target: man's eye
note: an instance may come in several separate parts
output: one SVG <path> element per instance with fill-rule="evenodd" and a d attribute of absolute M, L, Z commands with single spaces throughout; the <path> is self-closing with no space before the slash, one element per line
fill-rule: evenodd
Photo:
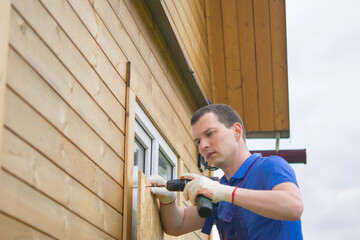
<path fill-rule="evenodd" d="M 212 132 L 208 132 L 207 135 L 209 137 L 213 135 L 214 134 L 213 130 Z"/>

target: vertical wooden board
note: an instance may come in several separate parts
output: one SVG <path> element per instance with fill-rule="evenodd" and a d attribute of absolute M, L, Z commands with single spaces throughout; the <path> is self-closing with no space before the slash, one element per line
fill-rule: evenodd
<path fill-rule="evenodd" d="M 225 78 L 226 80 L 225 65 L 225 58 L 223 36 L 222 27 L 221 0 L 206 0 L 206 17 L 207 21 L 208 37 L 210 64 L 211 77 L 212 91 L 212 103 L 228 103 Z"/>
<path fill-rule="evenodd" d="M 237 9 L 236 0 L 229 0 L 225 1 L 222 1 L 222 8 L 224 40 L 225 55 L 226 67 L 226 81 L 228 100 L 227 104 L 233 107 L 241 115 L 239 116 L 244 116 L 243 111 L 243 104 L 241 70 L 240 56 L 239 41 L 238 26 L 237 21 Z"/>
<path fill-rule="evenodd" d="M 159 213 L 159 208 L 157 199 L 151 194 L 151 188 L 147 187 L 150 183 L 143 172 L 139 171 L 138 176 L 138 218 L 137 235 L 137 239 L 139 240 L 160 239 L 158 240 L 164 239 L 164 234 Z"/>
<path fill-rule="evenodd" d="M 25 184 L 4 170 L 1 174 L 0 187 L 0 209 L 8 215 L 21 220 L 27 224 L 32 226 L 58 239 L 115 239 L 114 238 L 90 224 L 48 198 L 31 187 Z"/>
<path fill-rule="evenodd" d="M 123 188 L 118 184 L 90 160 L 59 132 L 13 92 L 11 90 L 6 91 L 5 98 L 8 106 L 5 117 L 5 123 L 6 127 L 21 137 L 35 148 L 50 160 L 60 167 L 70 175 L 74 177 L 91 191 L 122 214 Z"/>
<path fill-rule="evenodd" d="M 12 11 L 11 20 L 10 43 L 12 48 L 21 55 L 42 78 L 85 120 L 90 127 L 117 151 L 123 159 L 123 152 L 118 144 L 122 142 L 123 137 L 119 129 L 115 124 L 86 91 L 76 80 L 70 72 L 62 64 L 56 57 L 38 37 L 32 30 L 28 24 L 14 11 Z"/>
<path fill-rule="evenodd" d="M 123 187 L 123 162 L 120 157 L 114 152 L 112 148 L 101 139 L 74 111 L 71 107 L 66 104 L 61 97 L 56 94 L 33 70 L 10 48 L 8 70 L 8 85 L 31 105 L 69 139 L 80 148 L 83 152 Z M 123 152 L 123 148 L 119 148 Z"/>
<path fill-rule="evenodd" d="M 254 1 L 253 0 L 254 10 L 255 42 L 256 46 L 257 75 L 258 82 L 259 100 L 260 131 L 273 131 L 275 126 L 274 119 L 274 105 L 273 84 L 272 73 L 271 44 L 270 27 L 269 4 L 269 0 L 258 0 Z"/>
<path fill-rule="evenodd" d="M 22 23 L 23 28 L 29 31 L 32 27 L 68 70 L 87 91 L 91 96 L 117 126 L 122 130 L 124 129 L 125 119 L 125 111 L 121 104 L 92 67 L 87 60 L 76 47 L 66 34 L 52 17 L 38 1 L 30 0 L 26 2 L 32 7 L 24 8 L 22 0 L 16 5 L 16 9 L 24 16 L 24 20 L 20 20 L 21 17 L 17 14 L 14 17 L 20 22 L 25 20 L 29 22 L 29 25 Z M 58 10 L 62 9 L 68 5 L 66 4 L 58 8 Z M 36 9 L 36 11 L 27 11 L 29 8 Z M 125 96 L 125 88 L 121 88 L 124 92 L 123 96 Z M 37 14 L 31 14 L 28 12 L 34 12 Z M 116 89 L 120 92 L 121 92 L 121 89 Z M 19 23 L 12 26 L 20 25 Z M 123 81 L 118 81 L 123 83 Z"/>
<path fill-rule="evenodd" d="M 48 240 L 52 240 L 53 238 L 38 231 L 29 226 L 26 225 L 12 218 L 1 213 L 0 214 L 0 239 L 27 239 Z"/>
<path fill-rule="evenodd" d="M 132 232 L 132 196 L 133 176 L 134 154 L 134 148 L 135 132 L 134 128 L 135 122 L 135 109 L 136 97 L 133 91 L 130 87 L 127 87 L 126 122 L 126 132 L 125 151 L 124 186 L 124 191 L 123 224 L 123 239 L 130 239 Z M 131 81 L 131 77 L 128 75 L 127 80 Z M 130 68 L 130 63 L 128 63 L 128 68 Z M 128 74 L 130 74 L 130 69 L 128 69 Z"/>
<path fill-rule="evenodd" d="M 100 199 L 77 181 L 42 155 L 11 132 L 5 128 L 4 140 L 5 139 L 4 149 L 1 156 L 3 159 L 3 168 L 35 189 L 45 194 L 50 198 L 81 217 L 97 227 L 119 239 L 121 238 L 122 230 L 122 215 Z"/>
<path fill-rule="evenodd" d="M 10 13 L 11 0 L 5 0 L 0 2 L 0 153 L 2 146 L 2 136 L 4 116 L 4 110 L 5 104 L 4 95 L 6 87 L 6 80 L 7 60 L 8 56 L 9 38 Z M 1 166 L 1 157 L 0 159 L 0 168 Z"/>
<path fill-rule="evenodd" d="M 244 0 L 237 1 L 238 22 L 239 30 L 240 52 L 241 71 L 242 87 L 243 87 L 244 111 L 243 119 L 246 131 L 259 131 L 259 116 L 257 82 L 256 66 L 255 47 L 254 31 L 253 12 L 253 8 L 252 1 Z"/>
<path fill-rule="evenodd" d="M 274 95 L 275 129 L 276 131 L 283 130 L 289 130 L 289 111 L 288 88 L 287 65 L 286 35 L 286 28 L 285 5 L 285 0 L 270 0 L 270 10 L 271 32 L 272 54 L 273 77 L 274 85 Z"/>

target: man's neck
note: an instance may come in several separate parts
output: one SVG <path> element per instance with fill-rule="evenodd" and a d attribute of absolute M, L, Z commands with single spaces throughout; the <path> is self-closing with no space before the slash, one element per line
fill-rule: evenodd
<path fill-rule="evenodd" d="M 227 166 L 224 168 L 222 168 L 223 171 L 227 180 L 229 180 L 237 171 L 246 160 L 247 158 L 251 156 L 251 154 L 246 147 L 245 149 L 243 149 L 238 153 L 236 158 Z"/>

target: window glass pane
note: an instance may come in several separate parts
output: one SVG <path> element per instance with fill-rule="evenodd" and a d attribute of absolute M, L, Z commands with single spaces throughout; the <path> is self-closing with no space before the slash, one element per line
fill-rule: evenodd
<path fill-rule="evenodd" d="M 169 180 L 173 178 L 173 167 L 170 163 L 169 160 L 167 160 L 166 156 L 161 152 L 163 151 L 159 151 L 158 171 L 158 174 L 164 178 L 164 179 Z"/>
<path fill-rule="evenodd" d="M 143 171 L 144 173 L 144 169 L 145 163 L 144 165 L 145 159 L 145 149 L 141 144 L 140 142 L 135 139 L 134 148 L 134 156 L 133 177 L 133 186 L 136 188 L 133 188 L 132 209 L 132 239 L 136 240 L 137 232 L 137 195 L 138 177 L 138 171 Z"/>

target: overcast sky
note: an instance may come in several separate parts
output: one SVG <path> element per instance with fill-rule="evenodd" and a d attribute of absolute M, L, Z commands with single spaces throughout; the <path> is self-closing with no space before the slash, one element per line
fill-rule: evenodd
<path fill-rule="evenodd" d="M 330 240 L 346 239 L 351 240 L 360 239 L 360 140 L 360 16 L 360 0 L 286 0 L 287 31 L 288 72 L 290 111 L 290 139 L 281 139 L 280 144 L 280 149 L 307 149 L 307 165 L 292 165 L 295 170 L 303 196 L 305 207 L 302 220 L 304 239 L 311 240 L 325 239 Z M 249 150 L 275 149 L 275 140 L 248 140 Z"/>

